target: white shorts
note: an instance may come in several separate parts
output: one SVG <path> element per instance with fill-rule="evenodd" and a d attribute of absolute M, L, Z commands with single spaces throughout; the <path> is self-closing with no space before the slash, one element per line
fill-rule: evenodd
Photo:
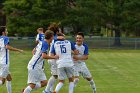
<path fill-rule="evenodd" d="M 66 67 L 58 68 L 58 78 L 59 80 L 63 80 L 67 78 L 72 78 L 74 75 L 73 71 L 74 73 L 74 67 L 73 66 L 71 67 Z"/>
<path fill-rule="evenodd" d="M 84 78 L 88 78 L 92 77 L 90 72 L 87 67 L 86 64 L 80 63 L 74 63 L 74 76 L 79 76 L 80 73 Z"/>
<path fill-rule="evenodd" d="M 1 66 L 0 64 L 0 77 L 5 78 L 8 76 L 9 73 L 10 75 L 9 68 L 8 66 Z"/>
<path fill-rule="evenodd" d="M 51 74 L 54 75 L 58 75 L 57 68 L 56 60 L 48 60 L 48 62 L 50 66 Z"/>
<path fill-rule="evenodd" d="M 47 80 L 46 76 L 43 70 L 44 69 L 28 69 L 28 81 L 27 82 L 28 84 L 31 83 L 35 84 L 41 81 Z"/>

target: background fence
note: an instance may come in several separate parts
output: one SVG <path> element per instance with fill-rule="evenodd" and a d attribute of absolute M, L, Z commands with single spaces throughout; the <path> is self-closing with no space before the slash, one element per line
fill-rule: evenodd
<path fill-rule="evenodd" d="M 86 37 L 85 39 L 85 43 L 89 46 L 89 48 L 93 49 L 91 48 L 102 49 L 140 49 L 140 38 L 120 38 L 121 45 L 119 46 L 114 44 L 115 38 L 113 37 Z M 15 47 L 20 48 L 33 49 L 31 48 L 35 47 L 36 43 L 35 45 L 35 37 L 10 37 L 10 44 Z M 67 37 L 68 40 L 75 41 L 75 38 L 73 37 Z"/>

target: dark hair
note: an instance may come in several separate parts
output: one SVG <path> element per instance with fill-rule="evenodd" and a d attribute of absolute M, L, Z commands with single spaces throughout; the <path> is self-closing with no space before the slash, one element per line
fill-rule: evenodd
<path fill-rule="evenodd" d="M 53 23 L 49 25 L 51 26 L 48 27 L 48 30 L 50 30 L 54 32 L 55 35 L 58 31 L 59 33 L 59 25 L 57 23 Z"/>
<path fill-rule="evenodd" d="M 6 31 L 6 27 L 0 27 L 0 36 L 3 34 L 1 33 Z"/>
<path fill-rule="evenodd" d="M 50 39 L 53 35 L 54 37 L 54 32 L 50 30 L 47 30 L 45 33 L 45 39 Z"/>
<path fill-rule="evenodd" d="M 83 32 L 78 32 L 77 35 L 81 35 L 84 39 L 84 35 Z"/>
<path fill-rule="evenodd" d="M 57 36 L 64 36 L 64 34 L 62 33 L 58 33 Z"/>

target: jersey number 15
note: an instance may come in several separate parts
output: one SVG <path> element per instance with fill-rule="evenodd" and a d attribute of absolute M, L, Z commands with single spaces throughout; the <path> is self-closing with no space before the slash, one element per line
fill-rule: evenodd
<path fill-rule="evenodd" d="M 66 53 L 66 46 L 64 45 L 60 45 L 61 53 Z"/>

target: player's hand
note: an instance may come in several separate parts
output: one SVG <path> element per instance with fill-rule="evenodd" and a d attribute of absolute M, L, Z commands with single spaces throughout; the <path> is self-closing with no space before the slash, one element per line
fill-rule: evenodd
<path fill-rule="evenodd" d="M 19 49 L 19 52 L 21 53 L 25 52 L 23 50 Z"/>
<path fill-rule="evenodd" d="M 59 59 L 59 56 L 57 55 L 53 56 L 56 58 L 54 59 Z"/>
<path fill-rule="evenodd" d="M 78 58 L 75 54 L 73 57 L 74 61 L 77 61 L 78 59 Z"/>

